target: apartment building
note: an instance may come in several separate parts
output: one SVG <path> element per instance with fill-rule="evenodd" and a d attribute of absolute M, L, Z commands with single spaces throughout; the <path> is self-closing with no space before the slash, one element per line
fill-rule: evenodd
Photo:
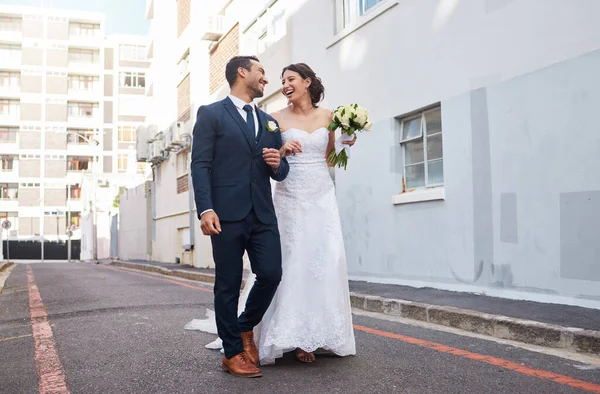
<path fill-rule="evenodd" d="M 237 53 L 258 55 L 271 81 L 259 103 L 268 113 L 286 105 L 279 93 L 279 73 L 287 63 L 306 62 L 318 73 L 326 88 L 325 108 L 357 102 L 369 109 L 374 124 L 371 132 L 359 135 L 347 171 L 335 170 L 335 180 L 351 279 L 485 293 L 490 295 L 598 307 L 600 268 L 596 265 L 600 179 L 593 172 L 600 165 L 594 112 L 600 103 L 600 86 L 595 72 L 600 68 L 600 27 L 594 18 L 600 11 L 600 4 L 593 0 L 541 4 L 533 0 L 487 1 L 309 0 L 289 0 L 208 2 L 181 0 L 172 2 L 153 0 L 153 6 L 172 7 L 164 22 L 175 30 L 171 67 L 187 57 L 190 65 L 191 119 L 180 125 L 187 133 L 198 105 L 226 97 L 228 89 L 223 74 L 224 62 Z M 178 233 L 188 225 L 187 195 L 177 193 L 177 179 L 183 180 L 187 166 L 176 152 L 167 150 L 161 139 L 167 123 L 150 133 L 150 160 L 154 159 L 154 181 L 151 186 L 153 241 L 149 256 L 156 260 L 171 261 L 182 256 Z M 187 86 L 179 76 L 167 85 L 179 103 L 187 103 Z M 189 28 L 205 41 L 186 46 L 185 37 Z M 193 263 L 209 267 L 210 255 L 201 253 Z M 188 104 L 170 110 L 175 121 Z M 203 242 L 196 224 L 195 243 Z M 135 193 L 125 196 L 133 202 Z"/>
<path fill-rule="evenodd" d="M 72 230 L 73 258 L 80 258 L 82 236 L 94 237 L 94 234 L 82 234 L 81 221 L 93 211 L 96 218 L 106 216 L 120 187 L 130 187 L 142 181 L 147 167 L 135 163 L 136 128 L 144 119 L 146 53 L 147 43 L 140 37 L 105 37 L 103 14 L 28 7 L 4 6 L 0 7 L 0 158 L 2 165 L 0 176 L 0 221 L 8 219 L 12 225 L 3 238 L 10 237 L 11 258 L 66 258 L 67 227 Z"/>

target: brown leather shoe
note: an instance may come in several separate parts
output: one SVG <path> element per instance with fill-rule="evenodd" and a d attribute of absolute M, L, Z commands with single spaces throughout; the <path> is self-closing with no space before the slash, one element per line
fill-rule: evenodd
<path fill-rule="evenodd" d="M 228 359 L 224 355 L 222 358 L 222 366 L 224 370 L 230 373 L 235 376 L 249 378 L 259 377 L 263 375 L 257 367 L 247 360 L 247 356 L 244 351 Z"/>
<path fill-rule="evenodd" d="M 259 365 L 259 354 L 255 344 L 253 335 L 253 331 L 248 331 L 240 333 L 242 341 L 244 350 L 248 358 L 248 361 L 257 366 Z"/>

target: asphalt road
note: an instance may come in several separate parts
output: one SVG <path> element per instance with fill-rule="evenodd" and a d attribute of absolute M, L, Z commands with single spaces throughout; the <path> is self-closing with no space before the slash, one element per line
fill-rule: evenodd
<path fill-rule="evenodd" d="M 220 353 L 203 347 L 215 336 L 195 331 L 184 330 L 183 326 L 193 318 L 204 317 L 206 307 L 212 308 L 212 290 L 203 284 L 101 265 L 83 263 L 45 264 L 18 264 L 8 278 L 0 298 L 0 393 L 31 393 L 47 391 L 79 393 L 371 393 L 571 393 L 600 392 L 600 369 L 583 363 L 486 340 L 365 316 L 354 316 L 358 355 L 345 358 L 318 355 L 316 363 L 309 365 L 298 363 L 290 353 L 274 365 L 263 367 L 263 377 L 256 379 L 236 378 L 220 370 Z"/>

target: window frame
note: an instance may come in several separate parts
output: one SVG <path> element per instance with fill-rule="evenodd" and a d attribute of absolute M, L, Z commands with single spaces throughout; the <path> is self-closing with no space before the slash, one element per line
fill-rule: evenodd
<path fill-rule="evenodd" d="M 126 153 L 118 153 L 117 156 L 117 168 L 118 172 L 122 173 L 128 171 L 128 158 L 130 156 Z M 124 164 L 123 166 L 121 165 Z"/>
<path fill-rule="evenodd" d="M 130 71 L 123 71 L 119 73 L 119 87 L 130 88 L 142 88 L 142 89 L 146 87 L 146 73 L 142 72 Z M 130 78 L 131 85 L 126 85 L 125 82 L 127 78 Z M 143 81 L 143 83 L 139 82 Z"/>
<path fill-rule="evenodd" d="M 118 142 L 128 143 L 137 142 L 137 128 L 134 126 L 121 125 L 117 127 L 118 135 Z M 130 136 L 131 139 L 123 139 L 124 135 L 125 137 L 126 132 L 128 132 Z"/>
<path fill-rule="evenodd" d="M 348 29 L 355 25 L 359 24 L 361 19 L 365 17 L 383 4 L 390 0 L 376 0 L 377 2 L 373 5 L 367 8 L 367 0 L 341 0 L 341 13 L 337 13 L 341 15 L 341 30 Z"/>
<path fill-rule="evenodd" d="M 402 193 L 410 191 L 421 190 L 435 188 L 444 187 L 444 169 L 443 165 L 444 161 L 443 146 L 443 125 L 441 125 L 439 132 L 427 135 L 427 126 L 426 115 L 433 112 L 439 112 L 440 116 L 440 123 L 442 118 L 442 109 L 440 103 L 432 106 L 425 108 L 397 118 L 400 125 L 400 139 L 399 143 L 402 149 L 403 179 L 403 188 Z M 423 164 L 424 172 L 423 185 L 409 188 L 407 182 L 406 144 L 423 140 L 423 162 L 408 164 L 413 166 Z M 428 160 L 428 139 L 441 134 L 442 151 L 441 158 Z M 429 183 L 429 164 L 434 161 L 442 161 L 442 181 L 435 183 Z M 420 118 L 420 126 L 419 135 L 409 138 L 404 138 L 404 132 L 405 122 Z"/>
<path fill-rule="evenodd" d="M 138 44 L 119 44 L 119 60 L 126 61 L 148 61 L 147 55 L 148 49 L 146 45 Z"/>

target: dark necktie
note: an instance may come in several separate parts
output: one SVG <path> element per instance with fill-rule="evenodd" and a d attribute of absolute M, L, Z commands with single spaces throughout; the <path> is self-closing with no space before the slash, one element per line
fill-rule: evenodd
<path fill-rule="evenodd" d="M 251 135 L 254 140 L 256 140 L 256 132 L 252 106 L 250 105 L 246 105 L 242 108 L 247 112 L 247 117 L 246 121 L 251 132 Z"/>

